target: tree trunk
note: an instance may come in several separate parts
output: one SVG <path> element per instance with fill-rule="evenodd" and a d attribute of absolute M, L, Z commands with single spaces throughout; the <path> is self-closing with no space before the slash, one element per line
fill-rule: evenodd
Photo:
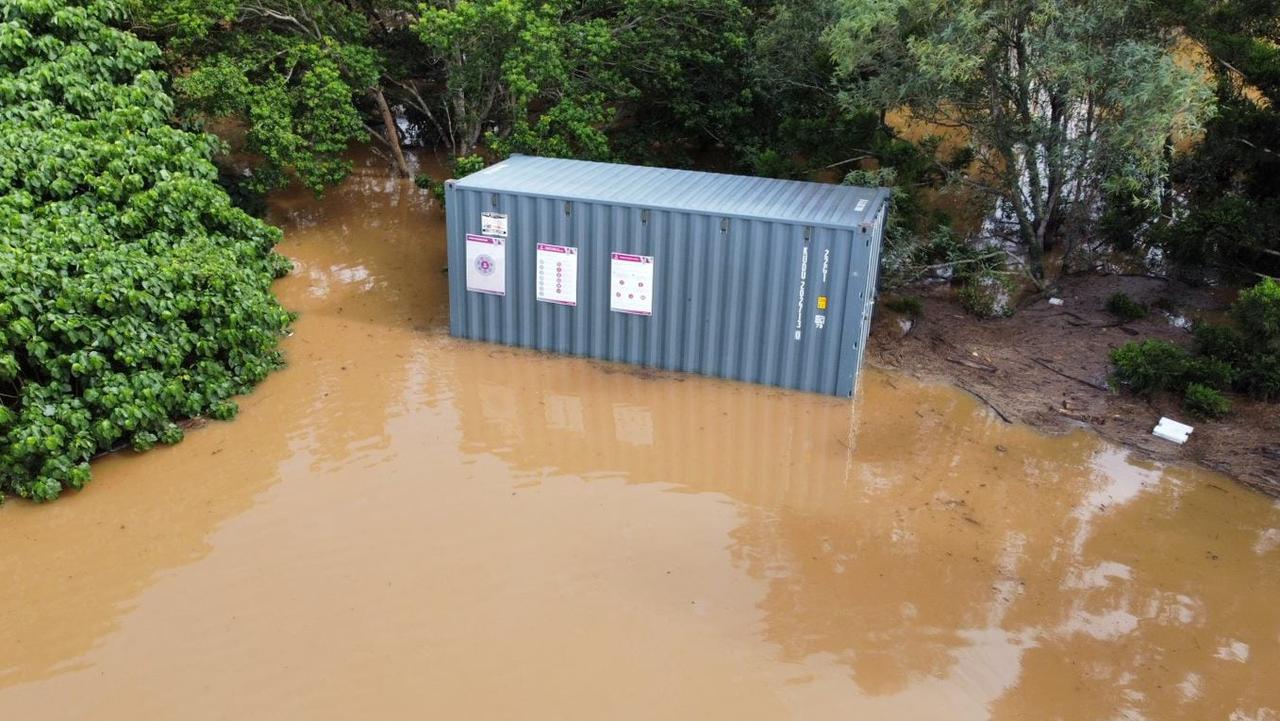
<path fill-rule="evenodd" d="M 395 119 L 386 100 L 381 88 L 376 87 L 371 90 L 371 94 L 377 103 L 382 114 L 387 142 L 392 152 L 400 177 L 408 178 L 412 176 L 403 154 Z"/>

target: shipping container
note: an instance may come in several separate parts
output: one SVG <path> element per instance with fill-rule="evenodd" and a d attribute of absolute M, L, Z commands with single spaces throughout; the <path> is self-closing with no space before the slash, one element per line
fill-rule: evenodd
<path fill-rule="evenodd" d="M 451 334 L 458 337 L 843 396 L 853 393 L 865 349 L 874 298 L 880 247 L 889 198 L 888 190 L 518 155 L 446 185 L 446 202 Z"/>

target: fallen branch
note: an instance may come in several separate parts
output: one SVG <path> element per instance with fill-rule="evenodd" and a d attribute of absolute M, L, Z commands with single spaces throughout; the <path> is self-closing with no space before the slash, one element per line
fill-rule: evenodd
<path fill-rule="evenodd" d="M 978 363 L 959 358 L 949 357 L 945 357 L 946 361 L 970 368 L 987 372 L 994 372 L 998 369 L 986 364 Z"/>
<path fill-rule="evenodd" d="M 824 169 L 832 169 L 842 165 L 860 161 L 874 157 L 875 156 L 865 154 L 854 157 L 833 163 L 824 167 Z"/>
<path fill-rule="evenodd" d="M 1033 357 L 1030 359 L 1045 368 L 1065 378 L 1076 381 L 1083 384 L 1100 391 L 1109 392 L 1110 390 L 1107 386 L 1090 381 L 1064 372 L 1058 369 L 1043 359 Z"/>
<path fill-rule="evenodd" d="M 1074 322 L 1068 319 L 1067 323 L 1074 327 L 1099 328 L 1103 329 L 1110 328 L 1117 328 L 1128 335 L 1133 336 L 1139 335 L 1139 331 L 1126 327 L 1130 321 L 1123 321 L 1101 324 L 1096 324 L 1085 322 Z"/>
<path fill-rule="evenodd" d="M 956 384 L 961 388 L 985 403 L 1001 420 L 1008 424 L 1013 423 L 1009 417 L 988 399 L 984 396 L 966 385 L 960 384 Z"/>
<path fill-rule="evenodd" d="M 1070 410 L 1058 407 L 1054 407 L 1054 410 L 1061 415 L 1082 422 L 1092 424 L 1092 420 L 1088 416 L 1070 411 Z"/>

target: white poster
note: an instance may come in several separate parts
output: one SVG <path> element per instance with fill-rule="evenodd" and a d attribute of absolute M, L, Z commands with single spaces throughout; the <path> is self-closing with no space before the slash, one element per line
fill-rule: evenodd
<path fill-rule="evenodd" d="M 611 311 L 648 316 L 652 314 L 654 286 L 653 280 L 654 257 L 634 255 L 615 252 L 611 254 Z"/>
<path fill-rule="evenodd" d="M 538 301 L 570 306 L 577 306 L 577 249 L 572 247 L 540 243 L 536 247 L 536 292 Z"/>
<path fill-rule="evenodd" d="M 497 295 L 505 295 L 505 240 L 498 238 L 467 234 L 466 239 L 466 290 Z"/>
<path fill-rule="evenodd" d="M 481 233 L 484 235 L 504 238 L 508 237 L 508 216 L 504 214 L 487 212 L 481 213 Z"/>

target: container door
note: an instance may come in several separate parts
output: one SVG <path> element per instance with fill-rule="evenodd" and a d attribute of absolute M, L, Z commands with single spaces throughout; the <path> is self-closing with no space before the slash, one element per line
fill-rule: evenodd
<path fill-rule="evenodd" d="M 886 210 L 882 207 L 869 233 L 863 234 L 867 264 L 865 276 L 866 284 L 863 292 L 864 302 L 861 323 L 861 332 L 854 378 L 855 392 L 858 374 L 860 374 L 867 344 L 876 296 L 883 224 Z"/>

